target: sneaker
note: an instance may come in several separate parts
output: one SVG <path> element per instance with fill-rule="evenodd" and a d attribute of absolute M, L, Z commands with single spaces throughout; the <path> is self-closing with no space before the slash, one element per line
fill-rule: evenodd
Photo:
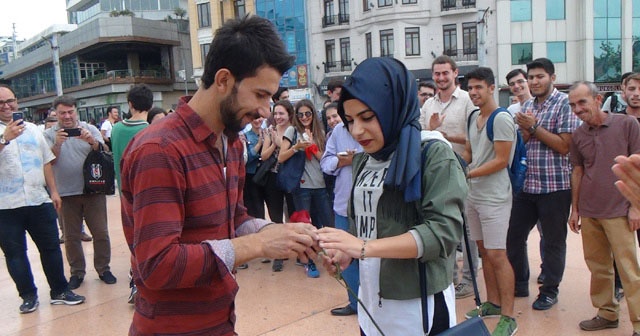
<path fill-rule="evenodd" d="M 469 319 L 480 316 L 481 317 L 501 317 L 501 307 L 497 306 L 492 303 L 487 301 L 481 304 L 479 308 L 474 309 L 465 314 L 465 318 Z"/>
<path fill-rule="evenodd" d="M 83 303 L 85 301 L 85 297 L 83 296 L 78 295 L 72 292 L 71 290 L 67 290 L 67 291 L 51 297 L 51 304 L 56 304 L 75 305 Z"/>
<path fill-rule="evenodd" d="M 301 262 L 299 258 L 296 258 L 296 260 L 295 265 L 300 266 L 305 266 L 305 264 Z"/>
<path fill-rule="evenodd" d="M 317 269 L 315 264 L 311 262 L 304 266 L 308 277 L 313 278 L 318 278 L 319 276 L 319 272 Z"/>
<path fill-rule="evenodd" d="M 117 281 L 116 277 L 109 271 L 105 271 L 102 275 L 99 276 L 100 280 L 101 280 L 107 284 L 115 284 Z"/>
<path fill-rule="evenodd" d="M 603 318 L 599 316 L 595 316 L 595 317 L 589 320 L 581 321 L 578 326 L 583 330 L 588 331 L 594 331 L 601 330 L 609 328 L 618 328 L 618 324 L 619 324 L 618 320 L 611 321 Z"/>
<path fill-rule="evenodd" d="M 73 290 L 79 288 L 84 279 L 85 278 L 81 278 L 75 275 L 72 275 L 69 280 L 68 285 L 69 285 L 69 289 Z"/>
<path fill-rule="evenodd" d="M 135 301 L 135 297 L 137 293 L 137 286 L 133 285 L 131 288 L 131 290 L 130 294 L 128 298 L 128 302 L 129 304 L 133 304 Z"/>
<path fill-rule="evenodd" d="M 241 264 L 236 267 L 238 269 L 246 269 L 248 268 L 248 264 L 246 263 L 242 264 Z"/>
<path fill-rule="evenodd" d="M 23 303 L 20 305 L 19 310 L 21 314 L 24 314 L 34 312 L 37 308 L 39 304 L 37 296 L 33 295 L 35 296 L 28 297 L 23 299 Z"/>
<path fill-rule="evenodd" d="M 532 305 L 532 308 L 536 310 L 547 310 L 549 309 L 558 302 L 558 301 L 557 297 L 550 297 L 544 294 L 539 294 L 537 298 Z"/>
<path fill-rule="evenodd" d="M 491 336 L 510 336 L 515 335 L 518 329 L 517 324 L 514 318 L 508 316 L 502 315 Z"/>
<path fill-rule="evenodd" d="M 623 288 L 615 288 L 615 292 L 614 292 L 615 297 L 618 302 L 622 302 L 621 301 L 624 297 L 624 292 Z"/>
<path fill-rule="evenodd" d="M 455 287 L 455 295 L 456 299 L 460 299 L 468 297 L 474 294 L 474 291 L 472 285 L 464 282 L 462 282 Z"/>
<path fill-rule="evenodd" d="M 82 232 L 81 239 L 81 241 L 87 242 L 91 242 L 93 239 L 93 238 L 84 232 Z"/>
<path fill-rule="evenodd" d="M 281 259 L 274 259 L 274 261 L 272 265 L 272 271 L 275 272 L 281 272 L 283 269 L 283 260 Z"/>

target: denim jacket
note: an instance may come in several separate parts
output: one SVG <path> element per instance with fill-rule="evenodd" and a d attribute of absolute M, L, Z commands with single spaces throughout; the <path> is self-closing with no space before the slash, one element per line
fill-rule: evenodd
<path fill-rule="evenodd" d="M 412 229 L 417 231 L 422 240 L 424 254 L 420 259 L 381 259 L 380 278 L 380 298 L 402 300 L 417 298 L 421 296 L 419 283 L 418 262 L 426 263 L 427 296 L 443 291 L 451 284 L 456 248 L 461 239 L 463 221 L 462 216 L 467 190 L 465 175 L 450 147 L 445 142 L 438 142 L 430 146 L 422 170 L 422 200 L 417 202 L 404 203 L 403 192 L 385 187 L 379 200 L 376 212 L 378 227 L 378 238 L 393 237 L 407 232 Z M 355 181 L 364 167 L 369 155 L 362 153 L 355 156 L 353 162 L 353 181 Z M 348 215 L 352 234 L 356 232 L 354 217 L 353 202 L 349 202 Z"/>

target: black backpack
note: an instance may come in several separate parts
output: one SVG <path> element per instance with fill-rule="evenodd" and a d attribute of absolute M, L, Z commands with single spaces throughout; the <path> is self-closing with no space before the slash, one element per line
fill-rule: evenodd
<path fill-rule="evenodd" d="M 90 151 L 85 160 L 83 166 L 84 188 L 84 194 L 98 194 L 115 195 L 115 173 L 113 156 L 111 152 L 105 151 L 103 144 L 99 144 L 99 149 Z"/>

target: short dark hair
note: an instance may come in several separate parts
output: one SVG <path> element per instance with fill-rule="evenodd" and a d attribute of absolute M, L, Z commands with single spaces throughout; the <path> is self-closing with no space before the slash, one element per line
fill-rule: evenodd
<path fill-rule="evenodd" d="M 437 89 L 434 83 L 430 81 L 420 81 L 417 86 L 419 91 L 421 89 L 419 88 L 425 87 L 430 88 L 434 90 L 434 92 L 438 90 Z"/>
<path fill-rule="evenodd" d="M 467 82 L 471 79 L 477 79 L 475 80 L 485 81 L 488 85 L 488 86 L 496 84 L 495 83 L 495 79 L 493 71 L 489 68 L 487 67 L 479 67 L 472 70 L 465 75 L 465 79 Z"/>
<path fill-rule="evenodd" d="M 281 74 L 293 66 L 294 57 L 289 55 L 282 40 L 276 31 L 274 25 L 268 20 L 261 17 L 248 15 L 241 19 L 228 21 L 216 31 L 204 64 L 204 72 L 201 78 L 204 88 L 208 89 L 213 83 L 215 75 L 219 70 L 224 68 L 229 70 L 237 82 L 241 82 L 244 78 L 254 76 L 259 68 L 266 65 L 274 68 Z"/>
<path fill-rule="evenodd" d="M 282 94 L 283 93 L 289 90 L 288 87 L 279 87 L 275 94 L 272 96 L 272 100 L 275 102 L 279 101 Z"/>
<path fill-rule="evenodd" d="M 530 62 L 526 65 L 527 67 L 527 72 L 528 72 L 533 69 L 537 69 L 542 68 L 546 73 L 550 75 L 554 75 L 555 73 L 555 67 L 552 61 L 547 58 L 538 58 Z"/>
<path fill-rule="evenodd" d="M 622 85 L 626 85 L 626 79 L 630 76 L 634 74 L 634 72 L 628 72 L 624 73 L 621 77 L 621 83 Z"/>
<path fill-rule="evenodd" d="M 630 80 L 635 80 L 640 81 L 640 73 L 629 73 L 629 75 L 624 78 L 624 85 L 626 86 Z"/>
<path fill-rule="evenodd" d="M 9 90 L 14 96 L 14 97 L 16 96 L 15 92 L 9 85 L 3 84 L 0 83 L 0 88 L 5 88 Z"/>
<path fill-rule="evenodd" d="M 441 55 L 437 57 L 436 57 L 432 63 L 432 69 L 437 64 L 450 64 L 451 68 L 454 72 L 457 68 L 456 62 L 450 57 L 447 55 Z"/>
<path fill-rule="evenodd" d="M 153 93 L 147 85 L 143 84 L 136 84 L 131 87 L 127 93 L 127 102 L 131 103 L 134 109 L 138 111 L 148 111 L 153 105 Z"/>
<path fill-rule="evenodd" d="M 147 121 L 150 125 L 155 116 L 159 114 L 164 114 L 166 117 L 167 113 L 164 109 L 163 109 L 159 107 L 154 107 L 149 110 L 148 111 L 147 117 Z"/>
<path fill-rule="evenodd" d="M 336 102 L 332 102 L 323 108 L 325 109 L 323 110 L 327 111 L 329 109 L 338 109 L 338 103 Z"/>
<path fill-rule="evenodd" d="M 342 87 L 344 84 L 344 80 L 340 78 L 334 78 L 329 81 L 327 85 L 327 90 L 332 92 L 337 88 L 342 88 Z"/>
<path fill-rule="evenodd" d="M 77 107 L 77 101 L 74 97 L 67 95 L 63 95 L 54 99 L 52 106 L 55 110 L 56 109 L 58 105 Z"/>
<path fill-rule="evenodd" d="M 114 108 L 119 110 L 119 107 L 114 105 L 112 105 L 107 108 L 107 112 L 110 113 Z"/>
<path fill-rule="evenodd" d="M 512 70 L 506 75 L 506 79 L 507 83 L 509 82 L 511 78 L 518 76 L 520 73 L 526 80 L 527 76 L 527 73 L 522 69 L 521 68 L 517 68 L 517 69 Z"/>

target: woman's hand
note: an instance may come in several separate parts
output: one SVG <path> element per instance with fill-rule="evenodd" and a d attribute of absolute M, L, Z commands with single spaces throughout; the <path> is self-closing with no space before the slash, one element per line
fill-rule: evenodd
<path fill-rule="evenodd" d="M 319 238 L 319 246 L 326 250 L 339 250 L 351 258 L 359 258 L 360 256 L 364 241 L 356 237 L 345 231 L 333 228 L 329 228 L 325 227 L 317 231 Z"/>
<path fill-rule="evenodd" d="M 324 253 L 320 254 L 322 257 L 322 263 L 326 270 L 334 277 L 338 272 L 338 266 L 341 271 L 347 268 L 353 259 L 339 250 L 331 249 L 325 249 L 326 254 Z"/>

